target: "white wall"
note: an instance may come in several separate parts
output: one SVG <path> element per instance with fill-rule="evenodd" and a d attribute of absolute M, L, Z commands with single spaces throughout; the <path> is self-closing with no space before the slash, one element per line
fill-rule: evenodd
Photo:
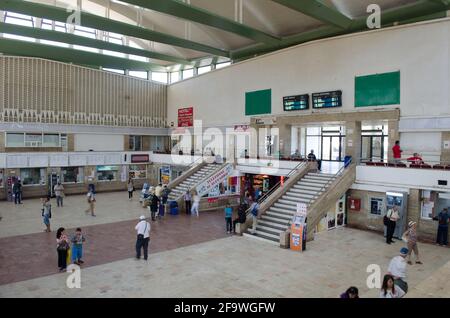
<path fill-rule="evenodd" d="M 449 57 L 450 19 L 446 20 L 368 32 L 332 39 L 327 39 L 309 43 L 258 58 L 247 61 L 168 86 L 168 121 L 177 122 L 177 108 L 194 106 L 194 119 L 201 119 L 208 126 L 242 123 L 248 123 L 250 119 L 245 116 L 245 92 L 272 88 L 272 114 L 294 114 L 282 111 L 282 96 L 343 89 L 343 108 L 325 111 L 343 111 L 366 110 L 374 107 L 354 108 L 354 80 L 355 76 L 401 70 L 401 116 L 450 116 L 450 103 L 449 99 L 450 83 L 449 79 L 450 69 Z M 309 112 L 295 112 L 296 116 Z"/>
<path fill-rule="evenodd" d="M 124 135 L 118 135 L 88 134 L 74 134 L 74 151 L 88 151 L 92 149 L 94 151 L 124 151 Z"/>
<path fill-rule="evenodd" d="M 442 191 L 450 191 L 450 171 L 446 170 L 435 170 L 408 168 L 392 168 L 384 167 L 362 166 L 356 166 L 356 180 L 354 186 L 358 185 L 391 187 L 394 189 L 398 187 L 426 189 Z M 438 186 L 438 180 L 448 180 L 448 186 Z"/>

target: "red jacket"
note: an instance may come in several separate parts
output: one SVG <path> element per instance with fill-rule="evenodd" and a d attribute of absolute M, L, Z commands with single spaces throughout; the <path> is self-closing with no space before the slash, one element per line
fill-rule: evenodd
<path fill-rule="evenodd" d="M 392 149 L 393 153 L 393 157 L 396 159 L 400 159 L 401 158 L 401 154 L 402 150 L 401 150 L 399 145 L 395 145 Z"/>

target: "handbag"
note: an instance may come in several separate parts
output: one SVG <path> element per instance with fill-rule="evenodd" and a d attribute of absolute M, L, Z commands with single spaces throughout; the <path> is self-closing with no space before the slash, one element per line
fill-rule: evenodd
<path fill-rule="evenodd" d="M 62 251 L 68 250 L 70 246 L 69 245 L 67 242 L 68 241 L 63 240 L 62 242 L 58 244 L 57 249 L 57 250 Z"/>
<path fill-rule="evenodd" d="M 389 218 L 385 215 L 383 218 L 383 223 L 386 227 L 388 224 Z"/>

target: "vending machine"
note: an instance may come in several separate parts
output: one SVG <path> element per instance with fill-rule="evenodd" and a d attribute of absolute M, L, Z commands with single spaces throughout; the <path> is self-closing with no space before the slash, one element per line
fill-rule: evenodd
<path fill-rule="evenodd" d="M 393 236 L 396 238 L 401 239 L 402 236 L 405 230 L 407 214 L 407 209 L 408 193 L 404 192 L 386 192 L 386 213 L 394 206 L 398 206 L 398 211 L 400 218 L 396 223 L 396 227 Z M 384 230 L 384 234 L 386 237 L 386 226 Z"/>

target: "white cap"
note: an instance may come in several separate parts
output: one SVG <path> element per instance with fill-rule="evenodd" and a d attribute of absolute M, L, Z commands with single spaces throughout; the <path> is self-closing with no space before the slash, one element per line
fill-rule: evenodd
<path fill-rule="evenodd" d="M 146 219 L 144 215 L 141 215 L 139 219 L 140 221 L 141 219 L 141 221 Z"/>

